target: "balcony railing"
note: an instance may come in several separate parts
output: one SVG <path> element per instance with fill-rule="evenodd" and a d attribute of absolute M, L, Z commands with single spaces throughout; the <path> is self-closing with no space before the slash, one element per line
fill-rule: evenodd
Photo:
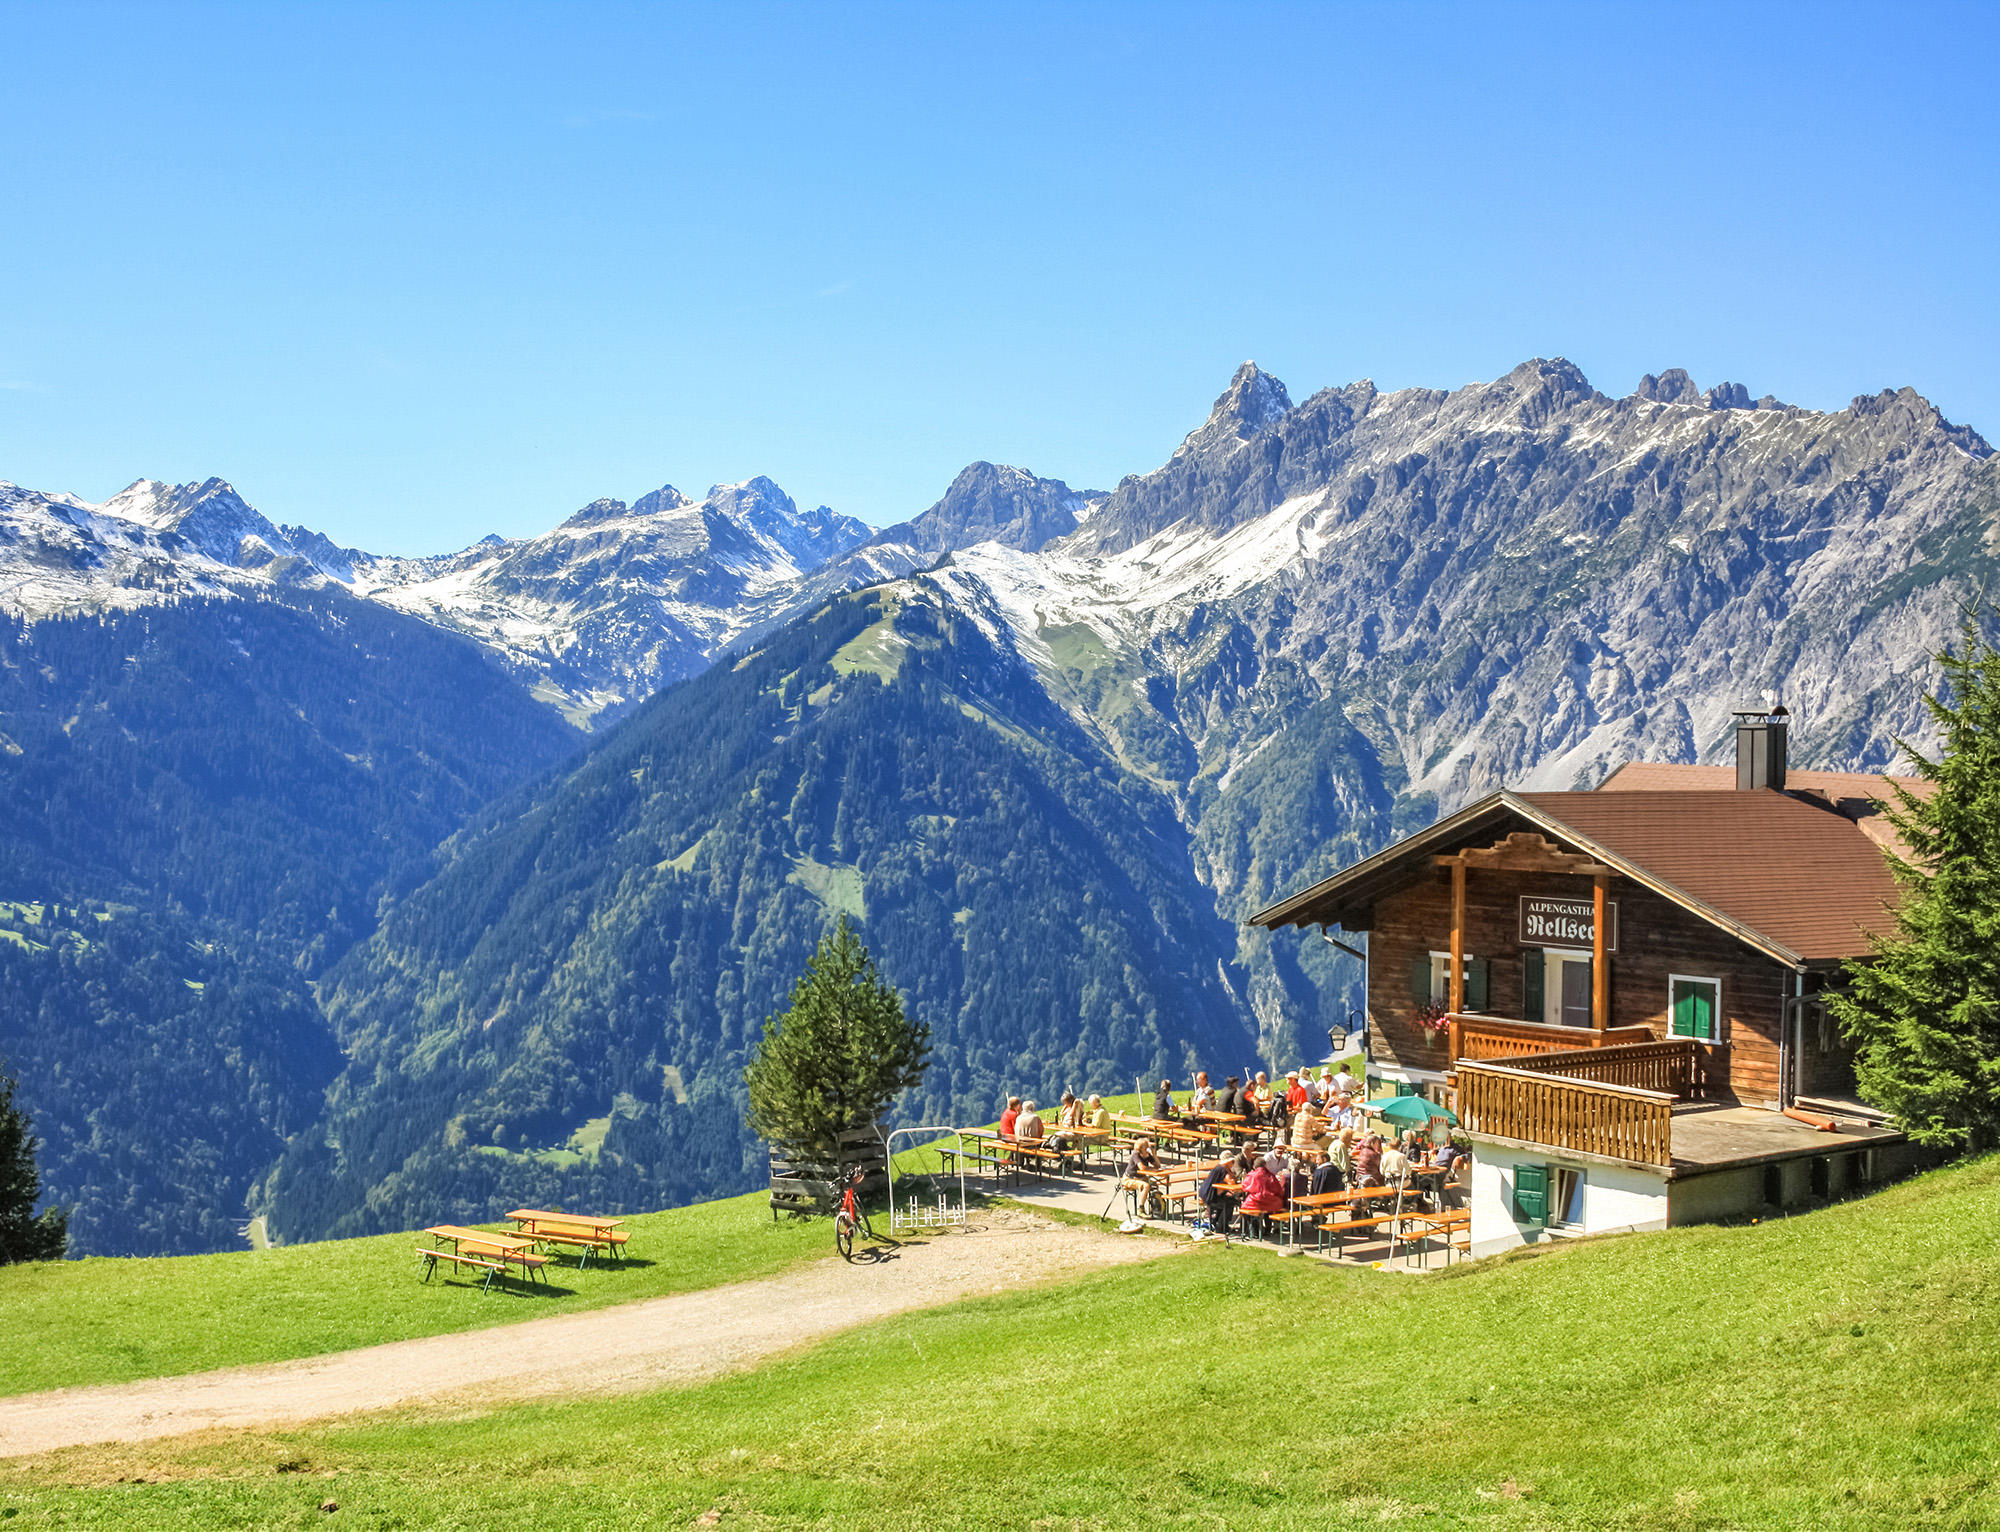
<path fill-rule="evenodd" d="M 1721 1046 L 1700 1043 L 1693 1038 L 1678 1037 L 1538 1054 L 1514 1060 L 1513 1068 L 1664 1093 L 1681 1100 L 1709 1099 L 1712 1082 L 1727 1079 L 1727 1069 L 1717 1058 Z"/>
<path fill-rule="evenodd" d="M 1662 1168 L 1671 1164 L 1671 1112 L 1675 1097 L 1669 1093 L 1591 1081 L 1515 1067 L 1486 1063 L 1462 1063 L 1457 1072 L 1457 1107 L 1462 1123 L 1474 1133 Z"/>
<path fill-rule="evenodd" d="M 1545 1025 L 1482 1015 L 1455 1014 L 1450 1017 L 1450 1055 L 1453 1060 L 1501 1060 L 1628 1043 L 1652 1042 L 1654 1034 L 1645 1026 L 1611 1028 L 1599 1033 L 1596 1029 Z"/>

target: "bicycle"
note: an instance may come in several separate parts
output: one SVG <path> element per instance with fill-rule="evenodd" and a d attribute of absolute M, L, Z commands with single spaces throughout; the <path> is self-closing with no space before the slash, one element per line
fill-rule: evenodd
<path fill-rule="evenodd" d="M 866 1175 L 865 1167 L 857 1166 L 846 1174 L 839 1183 L 842 1193 L 840 1204 L 835 1216 L 834 1230 L 836 1247 L 843 1258 L 851 1262 L 854 1238 L 857 1229 L 864 1231 L 871 1240 L 875 1237 L 866 1215 L 860 1205 L 857 1192 Z"/>

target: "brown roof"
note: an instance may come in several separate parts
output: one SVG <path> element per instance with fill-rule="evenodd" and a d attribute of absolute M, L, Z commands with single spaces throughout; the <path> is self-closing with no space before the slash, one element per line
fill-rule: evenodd
<path fill-rule="evenodd" d="M 1912 858 L 1911 847 L 1881 811 L 1885 804 L 1894 805 L 1890 783 L 1923 800 L 1931 796 L 1936 785 L 1925 778 L 1871 773 L 1787 769 L 1786 793 L 1820 799 L 1859 824 L 1864 835 L 1906 861 Z M 1686 790 L 1735 791 L 1736 777 L 1734 766 L 1632 762 L 1619 767 L 1599 785 L 1598 791 L 1674 791 Z"/>
<path fill-rule="evenodd" d="M 1880 848 L 1852 819 L 1786 793 L 1697 790 L 1496 793 L 1252 917 L 1259 926 L 1333 924 L 1370 908 L 1376 899 L 1428 871 L 1430 853 L 1450 851 L 1523 818 L 1667 896 L 1767 954 L 1790 965 L 1833 962 L 1869 952 L 1868 930 L 1886 930 L 1899 892 Z"/>
<path fill-rule="evenodd" d="M 1869 931 L 1887 931 L 1899 892 L 1881 848 L 1855 821 L 1782 792 L 1700 790 L 1526 793 L 1518 798 L 1604 851 L 1811 963 L 1867 954 Z"/>
<path fill-rule="evenodd" d="M 1616 768 L 1599 786 L 1598 791 L 1736 790 L 1736 772 L 1734 766 L 1630 762 Z M 1922 798 L 1929 795 L 1933 784 L 1919 777 L 1859 772 L 1843 772 L 1787 768 L 1785 790 L 1810 792 L 1836 802 L 1851 800 L 1882 802 L 1892 798 L 1885 784 L 1894 783 Z"/>

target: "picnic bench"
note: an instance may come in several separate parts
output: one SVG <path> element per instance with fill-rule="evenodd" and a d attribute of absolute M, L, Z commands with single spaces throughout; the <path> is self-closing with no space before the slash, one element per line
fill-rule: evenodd
<path fill-rule="evenodd" d="M 1422 1253 L 1424 1267 L 1428 1266 L 1428 1240 L 1435 1235 L 1444 1236 L 1447 1265 L 1453 1252 L 1460 1248 L 1457 1236 L 1463 1233 L 1469 1236 L 1471 1217 L 1470 1210 L 1457 1209 L 1435 1213 L 1409 1212 L 1402 1215 L 1403 1230 L 1402 1237 L 1406 1245 L 1415 1245 Z M 1413 1228 L 1418 1231 L 1413 1235 L 1408 1231 Z M 1469 1249 L 1469 1237 L 1465 1248 Z"/>
<path fill-rule="evenodd" d="M 548 1258 L 534 1252 L 531 1240 L 459 1226 L 443 1225 L 422 1231 L 436 1241 L 435 1245 L 415 1247 L 422 1270 L 422 1280 L 429 1282 L 441 1260 L 457 1267 L 485 1271 L 481 1292 L 489 1291 L 495 1276 L 508 1275 L 510 1266 L 520 1266 L 524 1279 L 546 1278 L 541 1269 Z"/>
<path fill-rule="evenodd" d="M 631 1237 L 629 1232 L 618 1227 L 625 1219 L 592 1217 L 535 1210 L 514 1210 L 504 1216 L 519 1225 L 522 1235 L 544 1247 L 567 1245 L 577 1247 L 579 1270 L 585 1265 L 592 1254 L 622 1254 Z"/>

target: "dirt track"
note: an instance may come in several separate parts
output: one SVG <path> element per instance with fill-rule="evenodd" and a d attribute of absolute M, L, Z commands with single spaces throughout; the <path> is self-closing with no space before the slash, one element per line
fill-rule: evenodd
<path fill-rule="evenodd" d="M 478 1331 L 404 1341 L 313 1358 L 126 1384 L 57 1390 L 0 1400 L 0 1457 L 15 1457 L 89 1443 L 141 1440 L 214 1428 L 272 1428 L 355 1412 L 429 1403 L 493 1404 L 558 1394 L 625 1391 L 694 1381 L 746 1367 L 792 1347 L 891 1314 L 1034 1284 L 1064 1275 L 1166 1255 L 1181 1247 L 1165 1239 L 1112 1235 L 1056 1223 L 1009 1208 L 975 1212 L 976 1229 L 898 1246 L 883 1259 L 851 1266 L 831 1258 L 783 1276 Z"/>

